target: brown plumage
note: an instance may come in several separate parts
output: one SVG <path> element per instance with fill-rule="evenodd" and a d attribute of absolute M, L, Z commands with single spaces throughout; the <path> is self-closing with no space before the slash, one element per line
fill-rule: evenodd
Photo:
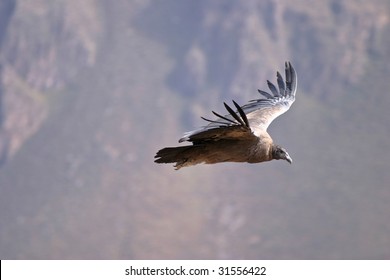
<path fill-rule="evenodd" d="M 278 88 L 268 80 L 267 82 L 272 94 L 259 90 L 259 93 L 266 97 L 265 99 L 252 100 L 247 104 L 241 107 L 234 100 L 233 103 L 237 111 L 233 110 L 231 107 L 224 103 L 226 109 L 230 115 L 223 116 L 213 111 L 211 112 L 219 118 L 216 120 L 211 120 L 202 118 L 210 123 L 203 128 L 186 133 L 178 142 L 190 141 L 193 145 L 174 147 L 169 147 L 159 150 L 156 155 L 155 163 L 175 163 L 176 169 L 201 163 L 212 164 L 222 162 L 241 162 L 256 163 L 278 159 L 282 159 L 291 163 L 292 159 L 284 148 L 274 144 L 272 139 L 267 132 L 267 128 L 274 119 L 287 111 L 295 100 L 295 96 L 297 85 L 297 75 L 290 62 L 286 62 L 285 67 L 286 83 L 283 79 L 279 72 L 277 72 L 277 82 Z"/>

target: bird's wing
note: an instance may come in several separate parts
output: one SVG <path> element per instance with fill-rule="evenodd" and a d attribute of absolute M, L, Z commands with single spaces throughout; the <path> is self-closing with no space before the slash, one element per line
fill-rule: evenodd
<path fill-rule="evenodd" d="M 227 140 L 245 140 L 254 139 L 255 137 L 250 129 L 248 129 L 239 125 L 234 126 L 223 126 L 202 131 L 192 135 L 188 137 L 187 141 L 193 142 L 193 144 L 199 144 L 209 142 L 217 141 L 222 139 Z"/>
<path fill-rule="evenodd" d="M 189 141 L 195 144 L 221 140 L 222 139 L 229 140 L 242 140 L 251 139 L 255 138 L 249 126 L 249 122 L 244 112 L 238 104 L 234 100 L 233 102 L 238 112 L 235 111 L 224 102 L 225 107 L 230 114 L 231 115 L 223 116 L 213 111 L 213 113 L 220 119 L 216 120 L 209 120 L 202 117 L 205 120 L 210 122 L 209 125 L 197 130 L 192 131 L 185 133 L 183 137 L 178 142 Z"/>
<path fill-rule="evenodd" d="M 217 120 L 211 120 L 201 117 L 205 120 L 211 123 L 199 129 L 185 133 L 179 142 L 188 141 L 196 143 L 200 141 L 208 140 L 229 139 L 248 139 L 255 136 L 259 136 L 266 132 L 267 128 L 274 119 L 287 111 L 295 100 L 295 96 L 297 85 L 297 75 L 290 62 L 286 62 L 285 67 L 286 79 L 285 83 L 279 72 L 277 72 L 277 80 L 278 88 L 268 80 L 267 82 L 272 94 L 259 89 L 259 93 L 266 97 L 265 99 L 250 100 L 248 104 L 241 107 L 234 100 L 233 102 L 237 110 L 236 112 L 225 103 L 224 104 L 229 114 L 224 116 L 212 111 L 218 118 Z"/>
<path fill-rule="evenodd" d="M 267 98 L 263 99 L 252 100 L 247 104 L 241 107 L 246 115 L 253 133 L 258 136 L 265 132 L 273 120 L 287 111 L 295 100 L 295 96 L 297 87 L 297 75 L 295 70 L 292 66 L 290 62 L 285 62 L 285 69 L 286 81 L 284 81 L 280 73 L 277 71 L 277 82 L 278 88 L 268 80 L 267 82 L 271 93 L 260 90 L 258 90 L 260 94 Z"/>

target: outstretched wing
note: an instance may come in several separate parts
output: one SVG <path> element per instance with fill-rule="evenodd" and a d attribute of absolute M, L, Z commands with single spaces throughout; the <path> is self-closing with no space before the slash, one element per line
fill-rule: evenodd
<path fill-rule="evenodd" d="M 242 107 L 243 110 L 247 116 L 251 128 L 254 134 L 258 136 L 265 132 L 273 120 L 287 111 L 295 100 L 295 96 L 297 87 L 297 77 L 295 69 L 292 66 L 290 62 L 285 62 L 285 70 L 286 80 L 285 83 L 280 73 L 277 71 L 277 82 L 278 88 L 268 80 L 267 81 L 268 86 L 272 94 L 258 89 L 258 92 L 267 98 L 263 99 L 252 100 L 247 104 Z"/>
<path fill-rule="evenodd" d="M 233 103 L 238 111 L 236 112 L 224 102 L 225 109 L 231 114 L 227 116 L 223 116 L 213 111 L 212 111 L 219 119 L 214 121 L 202 117 L 202 119 L 210 122 L 209 125 L 198 130 L 187 132 L 178 142 L 188 141 L 192 142 L 196 144 L 207 142 L 221 140 L 219 139 L 243 140 L 253 138 L 255 137 L 250 129 L 249 122 L 244 112 L 238 104 L 234 100 Z"/>
<path fill-rule="evenodd" d="M 295 96 L 297 85 L 297 76 L 295 71 L 290 62 L 286 62 L 285 67 L 286 79 L 285 83 L 279 72 L 277 72 L 277 80 L 278 88 L 268 80 L 267 82 L 272 94 L 258 89 L 258 92 L 267 98 L 252 100 L 247 104 L 241 107 L 234 101 L 233 102 L 237 110 L 236 112 L 225 103 L 224 104 L 229 114 L 224 116 L 212 111 L 218 118 L 217 120 L 211 120 L 201 117 L 205 120 L 210 122 L 208 125 L 196 130 L 185 133 L 179 142 L 190 141 L 194 143 L 198 143 L 202 141 L 211 141 L 221 139 L 248 139 L 255 136 L 259 137 L 261 134 L 265 133 L 271 122 L 280 115 L 287 111 L 295 100 Z"/>

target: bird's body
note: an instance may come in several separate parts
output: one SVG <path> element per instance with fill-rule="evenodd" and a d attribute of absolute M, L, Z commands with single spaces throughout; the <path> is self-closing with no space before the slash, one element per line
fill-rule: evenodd
<path fill-rule="evenodd" d="M 176 163 L 175 167 L 178 169 L 182 167 L 195 165 L 200 163 L 213 164 L 221 162 L 241 162 L 256 163 L 278 159 L 284 159 L 291 163 L 292 161 L 286 150 L 275 144 L 270 136 L 266 131 L 269 125 L 274 119 L 288 110 L 295 99 L 295 95 L 297 83 L 296 73 L 290 63 L 286 63 L 286 84 L 279 73 L 277 73 L 277 79 L 279 90 L 271 83 L 268 80 L 268 85 L 273 95 L 263 91 L 258 91 L 267 98 L 265 99 L 256 99 L 241 107 L 237 103 L 233 101 L 237 111 L 232 110 L 225 102 L 224 104 L 230 115 L 223 116 L 213 112 L 220 119 L 214 120 L 202 119 L 211 122 L 203 128 L 186 133 L 178 142 L 190 141 L 193 145 L 164 148 L 157 152 L 155 162 L 160 163 Z"/>
<path fill-rule="evenodd" d="M 268 144 L 269 149 L 260 149 L 266 139 L 250 139 L 242 141 L 228 139 L 226 140 L 222 140 L 180 147 L 170 147 L 162 149 L 158 152 L 158 156 L 164 159 L 164 163 L 173 162 L 177 163 L 175 167 L 178 168 L 199 164 L 200 163 L 213 164 L 221 162 L 241 162 L 256 163 L 264 161 L 268 161 L 272 159 L 272 151 Z M 267 143 L 271 140 L 267 139 Z"/>

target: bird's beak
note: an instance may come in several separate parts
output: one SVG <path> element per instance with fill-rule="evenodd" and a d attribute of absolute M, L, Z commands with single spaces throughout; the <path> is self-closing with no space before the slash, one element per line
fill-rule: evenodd
<path fill-rule="evenodd" d="M 286 161 L 290 163 L 291 165 L 292 163 L 292 159 L 291 158 L 287 153 L 286 155 Z"/>

